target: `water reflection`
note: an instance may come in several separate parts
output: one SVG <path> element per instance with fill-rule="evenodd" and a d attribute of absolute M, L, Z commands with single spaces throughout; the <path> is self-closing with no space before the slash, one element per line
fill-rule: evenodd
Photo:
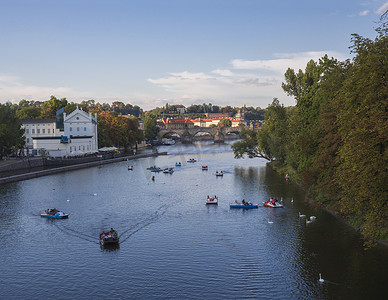
<path fill-rule="evenodd" d="M 201 144 L 195 145 L 180 145 L 165 148 L 169 155 L 131 161 L 133 171 L 128 171 L 128 161 L 53 175 L 0 186 L 0 238 L 7 241 L 0 249 L 0 254 L 4 259 L 0 280 L 3 284 L 0 293 L 2 299 L 35 299 L 52 296 L 50 287 L 55 287 L 62 298 L 149 298 L 206 299 L 210 298 L 235 299 L 245 298 L 274 299 L 379 298 L 386 291 L 388 256 L 387 249 L 381 247 L 365 252 L 358 235 L 326 212 L 311 207 L 304 202 L 304 193 L 267 167 L 264 160 L 235 159 L 228 145 Z M 283 200 L 284 208 L 278 209 L 260 207 L 254 210 L 229 210 L 229 203 L 242 199 L 260 204 L 273 195 Z M 118 230 L 121 248 L 115 249 L 104 249 L 99 246 L 99 235 L 102 230 L 113 227 Z M 40 218 L 39 213 L 49 207 L 55 207 L 71 214 L 67 220 L 51 220 Z M 152 165 L 175 168 L 174 174 L 151 173 L 147 168 Z M 219 206 L 205 206 L 206 195 L 218 195 Z M 309 224 L 298 216 L 298 212 L 317 217 L 316 221 Z M 214 175 L 216 170 L 222 170 L 226 173 L 219 179 Z M 320 272 L 326 281 L 321 285 L 318 281 Z M 198 163 L 186 163 L 189 158 L 196 158 Z M 210 166 L 207 172 L 202 171 L 201 164 Z M 60 263 L 61 268 L 46 268 Z M 182 167 L 174 167 L 177 161 L 182 162 Z M 101 290 L 108 284 L 112 289 Z"/>

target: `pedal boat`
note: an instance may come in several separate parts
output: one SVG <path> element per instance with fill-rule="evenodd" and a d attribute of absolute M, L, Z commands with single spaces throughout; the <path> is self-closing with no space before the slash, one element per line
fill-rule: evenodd
<path fill-rule="evenodd" d="M 59 219 L 63 219 L 68 218 L 69 214 L 67 214 L 61 211 L 59 211 L 54 214 L 46 213 L 46 212 L 40 215 L 42 217 L 46 218 Z"/>
<path fill-rule="evenodd" d="M 210 199 L 210 197 L 206 199 L 206 205 L 218 205 L 218 199 L 215 195 L 215 197 L 211 197 Z"/>
<path fill-rule="evenodd" d="M 265 202 L 263 202 L 263 206 L 265 207 L 276 208 L 281 208 L 284 206 L 278 202 L 275 202 L 273 203 L 269 201 Z"/>
<path fill-rule="evenodd" d="M 230 208 L 233 209 L 253 209 L 258 208 L 259 205 L 258 204 L 254 204 L 250 202 L 241 203 L 237 202 L 233 203 L 230 203 Z"/>

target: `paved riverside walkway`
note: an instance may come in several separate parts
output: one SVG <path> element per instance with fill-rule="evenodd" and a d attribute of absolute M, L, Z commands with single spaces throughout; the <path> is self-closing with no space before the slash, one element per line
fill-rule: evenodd
<path fill-rule="evenodd" d="M 38 171 L 26 172 L 22 174 L 16 175 L 0 178 L 0 184 L 7 183 L 24 180 L 54 174 L 74 170 L 96 166 L 106 164 L 127 160 L 131 160 L 140 158 L 151 157 L 161 155 L 167 155 L 167 152 L 162 152 L 160 153 L 150 153 L 140 154 L 115 158 L 108 159 L 77 164 L 61 167 L 47 169 Z M 10 159 L 0 161 L 0 166 L 3 166 L 17 163 L 21 160 Z"/>

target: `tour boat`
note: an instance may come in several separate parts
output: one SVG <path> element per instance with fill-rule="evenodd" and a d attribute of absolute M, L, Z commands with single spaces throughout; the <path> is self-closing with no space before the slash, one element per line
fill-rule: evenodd
<path fill-rule="evenodd" d="M 128 166 L 128 170 L 133 170 L 133 166 Z"/>
<path fill-rule="evenodd" d="M 246 202 L 240 203 L 236 201 L 235 203 L 230 203 L 230 208 L 232 209 L 236 208 L 241 209 L 251 209 L 258 208 L 259 205 L 258 204 L 254 204 L 250 202 Z"/>
<path fill-rule="evenodd" d="M 67 214 L 61 211 L 59 211 L 55 209 L 48 209 L 47 211 L 46 209 L 44 213 L 40 215 L 41 217 L 57 219 L 61 219 L 68 218 L 69 214 Z"/>
<path fill-rule="evenodd" d="M 277 201 L 277 200 L 273 202 L 270 200 L 266 202 L 263 202 L 263 206 L 267 207 L 276 208 L 281 208 L 284 206 L 278 202 Z"/>
<path fill-rule="evenodd" d="M 109 232 L 102 232 L 100 235 L 100 242 L 101 246 L 114 245 L 118 245 L 119 243 L 119 238 L 116 231 L 111 229 Z"/>
<path fill-rule="evenodd" d="M 223 171 L 218 172 L 217 170 L 216 172 L 216 176 L 223 176 Z"/>
<path fill-rule="evenodd" d="M 197 161 L 198 160 L 196 160 L 192 158 L 191 158 L 186 162 L 193 163 Z"/>
<path fill-rule="evenodd" d="M 181 162 L 178 162 L 175 164 L 177 167 L 180 166 L 178 167 L 182 166 Z"/>
<path fill-rule="evenodd" d="M 208 170 L 208 166 L 202 166 L 202 170 Z"/>
<path fill-rule="evenodd" d="M 216 196 L 212 197 L 210 197 L 208 196 L 206 200 L 206 205 L 218 205 L 218 198 Z"/>

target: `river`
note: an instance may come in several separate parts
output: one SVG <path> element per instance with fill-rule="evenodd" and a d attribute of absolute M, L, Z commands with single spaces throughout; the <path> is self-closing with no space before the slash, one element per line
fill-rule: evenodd
<path fill-rule="evenodd" d="M 263 159 L 235 159 L 229 144 L 216 145 L 209 142 L 201 142 L 191 145 L 161 146 L 158 151 L 168 151 L 169 155 L 116 163 L 57 174 L 0 186 L 0 226 L 1 246 L 0 299 L 247 299 L 384 299 L 388 293 L 388 249 L 380 245 L 365 252 L 359 235 L 327 212 L 312 207 L 304 202 L 305 194 L 295 185 L 286 183 L 284 179 L 267 167 Z M 274 209 L 262 207 L 249 210 L 229 209 L 229 202 L 242 199 L 260 204 L 271 197 L 279 197 L 285 208 Z M 97 241 L 99 233 L 112 227 L 117 230 L 121 240 L 119 249 L 102 249 Z M 41 210 L 54 207 L 70 214 L 69 219 L 53 220 L 40 218 Z M 146 168 L 152 165 L 175 168 L 174 174 L 152 173 Z M 205 206 L 206 195 L 219 197 L 219 206 Z M 305 218 L 299 218 L 299 212 L 317 218 L 313 223 L 306 224 Z M 225 172 L 223 177 L 215 177 L 216 170 Z M 208 165 L 209 171 L 201 171 L 201 165 Z M 197 159 L 197 163 L 186 163 L 191 158 Z M 182 162 L 182 167 L 175 167 L 175 162 Z M 319 283 L 319 272 L 325 281 Z M 133 171 L 127 169 L 128 164 L 133 165 Z"/>

